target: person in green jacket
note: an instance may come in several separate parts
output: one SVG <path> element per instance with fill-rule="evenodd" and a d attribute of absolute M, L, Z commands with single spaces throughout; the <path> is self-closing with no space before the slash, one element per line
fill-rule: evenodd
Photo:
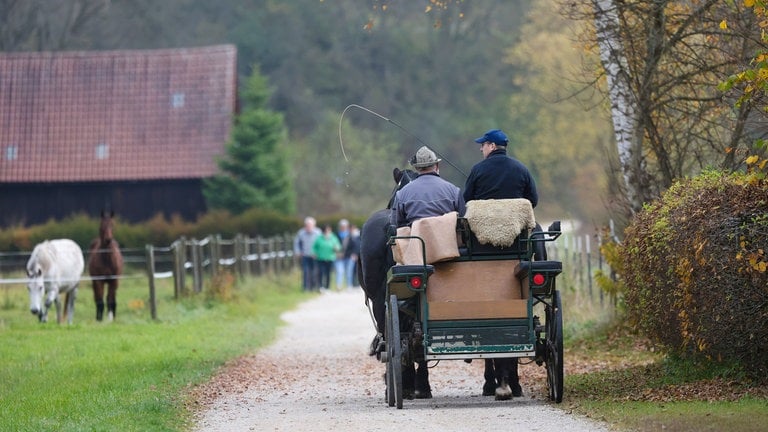
<path fill-rule="evenodd" d="M 330 273 L 337 256 L 337 253 L 341 251 L 341 244 L 338 238 L 333 231 L 331 225 L 326 224 L 323 228 L 323 234 L 317 237 L 313 245 L 313 251 L 319 267 L 319 280 L 321 289 L 327 289 L 330 284 Z"/>

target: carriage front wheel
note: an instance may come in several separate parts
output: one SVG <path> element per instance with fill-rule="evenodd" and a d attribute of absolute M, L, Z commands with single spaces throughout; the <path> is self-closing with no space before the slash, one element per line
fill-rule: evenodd
<path fill-rule="evenodd" d="M 388 356 L 388 361 L 386 371 L 387 399 L 389 406 L 396 405 L 399 410 L 403 408 L 402 365 L 402 346 L 400 338 L 399 309 L 396 295 L 391 295 L 387 304 L 386 317 L 385 339 Z"/>
<path fill-rule="evenodd" d="M 547 306 L 545 310 L 546 318 L 546 333 L 547 331 L 545 359 L 547 373 L 548 393 L 549 399 L 557 403 L 561 403 L 563 396 L 564 367 L 563 364 L 563 332 L 562 311 L 560 295 L 559 291 L 555 290 L 553 296 L 551 305 Z"/>

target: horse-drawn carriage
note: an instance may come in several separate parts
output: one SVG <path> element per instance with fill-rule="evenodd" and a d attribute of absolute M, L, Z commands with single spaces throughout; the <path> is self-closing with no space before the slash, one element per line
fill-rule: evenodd
<path fill-rule="evenodd" d="M 554 223 L 545 231 L 533 229 L 532 220 L 502 241 L 487 240 L 480 221 L 474 221 L 468 211 L 467 217 L 459 217 L 455 214 L 416 221 L 410 229 L 390 233 L 389 242 L 398 263 L 389 269 L 386 283 L 385 346 L 379 357 L 386 365 L 386 400 L 390 406 L 403 407 L 403 368 L 425 361 L 485 359 L 528 358 L 546 367 L 549 399 L 560 404 L 563 396 L 563 339 L 561 298 L 556 286 L 556 277 L 562 270 L 562 262 L 546 260 L 545 242 L 553 241 L 561 234 L 559 221 Z M 492 222 L 490 230 L 498 229 Z"/>

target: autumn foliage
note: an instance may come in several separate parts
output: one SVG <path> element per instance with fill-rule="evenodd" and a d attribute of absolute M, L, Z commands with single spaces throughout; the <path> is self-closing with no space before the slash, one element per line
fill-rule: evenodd
<path fill-rule="evenodd" d="M 657 201 L 645 207 L 626 230 L 626 237 L 620 248 L 627 311 L 629 319 L 636 328 L 675 356 L 729 362 L 749 376 L 765 380 L 768 374 L 768 311 L 768 183 L 765 174 L 765 161 L 752 159 L 749 173 L 727 174 L 709 170 L 693 179 L 677 182 Z"/>

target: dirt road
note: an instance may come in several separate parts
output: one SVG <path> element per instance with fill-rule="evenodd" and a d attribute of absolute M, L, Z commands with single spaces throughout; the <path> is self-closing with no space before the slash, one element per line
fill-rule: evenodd
<path fill-rule="evenodd" d="M 283 317 L 288 324 L 272 346 L 231 363 L 213 380 L 197 392 L 199 406 L 194 431 L 349 431 L 438 430 L 442 432 L 474 430 L 567 431 L 608 431 L 608 426 L 566 413 L 546 400 L 544 368 L 531 364 L 520 367 L 524 396 L 508 401 L 496 401 L 491 397 L 481 397 L 483 362 L 443 361 L 429 371 L 434 398 L 427 400 L 406 400 L 401 410 L 386 405 L 383 377 L 384 366 L 366 352 L 374 330 L 360 290 L 340 292 L 327 292 L 303 304 Z"/>

